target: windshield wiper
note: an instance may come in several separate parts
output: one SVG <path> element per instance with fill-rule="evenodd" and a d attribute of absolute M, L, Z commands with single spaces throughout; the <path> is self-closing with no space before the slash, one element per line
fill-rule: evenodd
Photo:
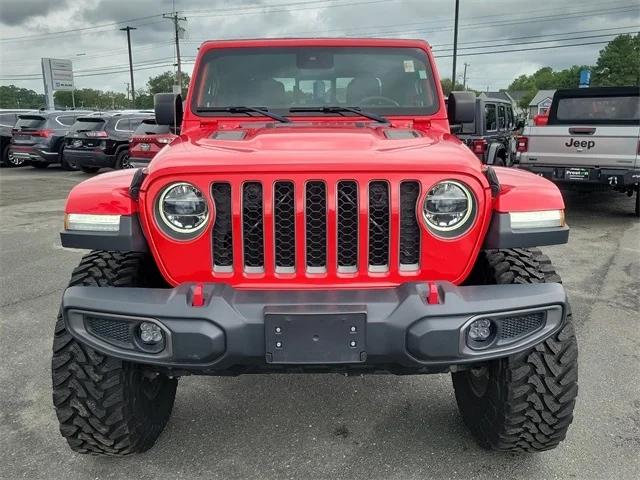
<path fill-rule="evenodd" d="M 364 111 L 359 107 L 339 106 L 335 106 L 325 105 L 327 106 L 305 107 L 293 107 L 288 110 L 292 113 L 297 112 L 310 112 L 333 113 L 351 112 L 380 123 L 391 123 L 383 116 Z"/>
<path fill-rule="evenodd" d="M 245 113 L 249 114 L 254 112 L 266 116 L 283 123 L 289 123 L 292 121 L 288 118 L 274 113 L 268 112 L 267 107 L 235 106 L 227 106 L 225 107 L 201 107 L 196 109 L 196 112 L 203 112 L 201 113 L 213 112 Z"/>

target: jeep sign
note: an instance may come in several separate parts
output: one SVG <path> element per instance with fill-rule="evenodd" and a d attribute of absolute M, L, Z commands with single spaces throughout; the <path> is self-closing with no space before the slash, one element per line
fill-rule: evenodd
<path fill-rule="evenodd" d="M 587 150 L 589 150 L 595 146 L 595 141 L 591 140 L 579 140 L 571 138 L 569 138 L 569 140 L 564 145 L 567 147 L 574 147 L 587 148 Z"/>

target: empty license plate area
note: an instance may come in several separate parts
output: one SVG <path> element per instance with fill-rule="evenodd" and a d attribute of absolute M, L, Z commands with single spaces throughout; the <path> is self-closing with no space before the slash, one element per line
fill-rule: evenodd
<path fill-rule="evenodd" d="M 267 309 L 264 316 L 265 325 L 266 359 L 267 363 L 296 364 L 317 364 L 360 363 L 366 361 L 366 312 L 364 308 L 335 311 L 323 311 L 312 306 L 304 306 L 293 309 L 283 308 Z"/>

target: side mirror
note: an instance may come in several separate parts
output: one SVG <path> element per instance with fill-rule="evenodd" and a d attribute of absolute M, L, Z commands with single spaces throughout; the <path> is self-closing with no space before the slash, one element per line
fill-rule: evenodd
<path fill-rule="evenodd" d="M 472 122 L 475 120 L 475 111 L 476 97 L 474 92 L 459 91 L 457 92 L 451 92 L 448 98 L 447 105 L 447 110 L 449 122 L 451 124 L 458 124 Z"/>
<path fill-rule="evenodd" d="M 514 129 L 514 131 L 520 130 L 524 128 L 525 127 L 525 123 L 524 120 L 518 120 Z"/>
<path fill-rule="evenodd" d="M 180 94 L 165 93 L 154 94 L 154 100 L 155 120 L 158 125 L 167 125 L 173 128 L 180 128 L 182 122 L 183 114 L 182 98 Z"/>

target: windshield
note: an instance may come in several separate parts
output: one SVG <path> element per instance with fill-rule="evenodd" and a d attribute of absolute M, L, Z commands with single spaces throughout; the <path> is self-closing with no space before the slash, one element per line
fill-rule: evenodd
<path fill-rule="evenodd" d="M 290 108 L 332 106 L 356 107 L 384 115 L 427 115 L 435 113 L 439 106 L 431 67 L 424 51 L 412 48 L 380 48 L 294 47 L 290 48 L 239 48 L 212 50 L 203 59 L 192 103 L 192 109 L 202 115 L 228 115 L 236 112 L 207 112 L 201 109 L 235 106 L 249 106 L 265 108 L 272 112 L 290 115 Z M 318 115 L 318 112 L 298 111 L 292 115 Z M 344 115 L 358 115 L 351 112 L 343 112 Z"/>
<path fill-rule="evenodd" d="M 71 126 L 70 132 L 98 131 L 104 129 L 105 120 L 101 118 L 91 118 L 85 118 L 77 119 L 75 123 Z"/>
<path fill-rule="evenodd" d="M 640 102 L 638 96 L 618 96 L 596 97 L 586 96 L 588 97 L 570 98 L 561 98 L 558 103 L 555 120 L 557 122 L 589 121 L 591 123 L 609 123 L 618 121 L 622 123 L 639 123 L 640 119 Z"/>

